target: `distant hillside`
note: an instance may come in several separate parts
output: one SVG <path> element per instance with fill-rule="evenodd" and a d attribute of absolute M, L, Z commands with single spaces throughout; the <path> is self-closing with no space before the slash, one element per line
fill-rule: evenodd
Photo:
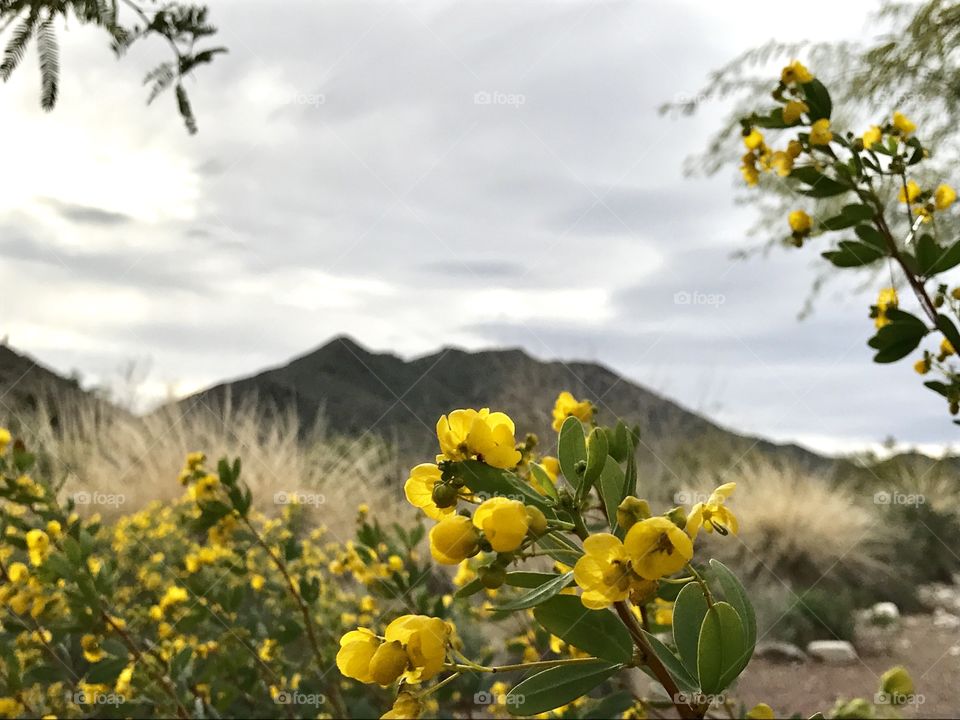
<path fill-rule="evenodd" d="M 331 430 L 354 438 L 371 432 L 396 443 L 405 462 L 428 460 L 436 451 L 435 425 L 439 415 L 459 407 L 489 407 L 505 411 L 517 421 L 518 439 L 528 430 L 538 433 L 548 452 L 556 436 L 549 428 L 549 413 L 558 391 L 566 389 L 597 404 L 604 423 L 618 417 L 629 423 L 639 423 L 642 430 L 641 464 L 649 474 L 674 487 L 684 485 L 703 472 L 716 474 L 743 461 L 760 458 L 802 466 L 816 473 L 855 475 L 858 482 L 871 483 L 875 471 L 861 468 L 848 461 L 825 457 L 795 445 L 781 445 L 729 431 L 596 363 L 542 362 L 517 349 L 470 352 L 449 348 L 408 362 L 389 353 L 372 353 L 347 337 L 341 337 L 280 367 L 209 388 L 180 402 L 183 408 L 197 407 L 199 401 L 215 410 L 229 400 L 236 403 L 255 399 L 263 405 L 276 408 L 294 408 L 307 424 L 323 413 Z M 936 461 L 911 456 L 911 464 L 932 465 Z"/>

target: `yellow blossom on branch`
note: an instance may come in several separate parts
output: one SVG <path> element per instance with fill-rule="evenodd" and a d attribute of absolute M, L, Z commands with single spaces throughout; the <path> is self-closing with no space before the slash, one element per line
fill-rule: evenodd
<path fill-rule="evenodd" d="M 631 527 L 624 540 L 624 545 L 631 562 L 631 567 L 640 577 L 650 580 L 656 580 L 679 570 L 693 557 L 693 545 L 689 536 L 668 518 L 659 516 L 640 521 Z"/>
<path fill-rule="evenodd" d="M 593 416 L 594 410 L 592 403 L 586 400 L 577 400 L 569 391 L 563 391 L 558 396 L 555 402 L 552 414 L 553 421 L 552 426 L 553 430 L 559 432 L 566 418 L 571 416 L 576 417 L 584 423 L 590 422 Z"/>

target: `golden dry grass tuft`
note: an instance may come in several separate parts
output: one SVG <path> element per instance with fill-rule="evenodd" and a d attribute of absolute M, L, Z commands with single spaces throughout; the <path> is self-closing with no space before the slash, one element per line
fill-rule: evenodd
<path fill-rule="evenodd" d="M 42 450 L 42 459 L 62 485 L 61 493 L 94 500 L 77 509 L 109 515 L 134 512 L 154 500 L 169 501 L 184 491 L 176 479 L 187 452 L 201 450 L 213 461 L 223 456 L 242 458 L 244 477 L 253 492 L 257 509 L 271 516 L 279 511 L 295 495 L 315 513 L 317 521 L 344 538 L 352 536 L 356 508 L 362 501 L 394 518 L 402 505 L 401 472 L 395 452 L 385 443 L 371 436 L 355 440 L 333 436 L 322 421 L 306 429 L 293 412 L 266 413 L 254 403 L 226 403 L 219 414 L 200 406 L 186 413 L 174 404 L 140 417 L 87 401 L 66 398 L 40 403 L 35 410 L 18 415 L 18 424 L 29 445 Z"/>

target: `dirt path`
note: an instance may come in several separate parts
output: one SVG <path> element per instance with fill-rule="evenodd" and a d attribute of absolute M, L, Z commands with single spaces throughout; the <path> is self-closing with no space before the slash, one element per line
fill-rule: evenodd
<path fill-rule="evenodd" d="M 960 630 L 934 627 L 931 616 L 914 616 L 905 619 L 903 628 L 890 653 L 862 657 L 860 662 L 845 666 L 829 666 L 813 662 L 795 665 L 783 665 L 760 659 L 751 662 L 734 693 L 748 708 L 759 702 L 766 702 L 774 708 L 778 717 L 788 717 L 796 712 L 806 718 L 818 711 L 828 712 L 838 698 L 864 697 L 871 700 L 879 685 L 879 676 L 892 665 L 903 665 L 910 671 L 916 687 L 917 703 L 903 708 L 902 715 L 908 718 L 960 718 L 960 686 L 956 680 L 960 675 Z"/>

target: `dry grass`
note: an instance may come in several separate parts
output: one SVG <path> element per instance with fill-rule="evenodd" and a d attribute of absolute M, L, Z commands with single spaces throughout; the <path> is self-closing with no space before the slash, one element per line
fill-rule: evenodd
<path fill-rule="evenodd" d="M 108 517 L 113 514 L 131 512 L 154 500 L 168 501 L 183 492 L 176 478 L 188 451 L 203 450 L 213 461 L 222 456 L 243 458 L 243 476 L 254 494 L 257 509 L 274 515 L 285 496 L 299 494 L 334 535 L 350 537 L 356 507 L 361 501 L 395 516 L 402 499 L 400 471 L 395 453 L 383 442 L 372 437 L 350 440 L 332 436 L 321 421 L 313 428 L 304 428 L 293 412 L 264 414 L 253 403 L 235 404 L 228 402 L 218 415 L 204 407 L 185 413 L 173 405 L 142 417 L 111 410 L 87 401 L 65 399 L 41 403 L 34 411 L 19 416 L 17 424 L 31 447 L 38 448 L 47 467 L 61 484 L 63 495 L 99 494 L 122 498 L 122 503 L 90 502 L 85 507 Z"/>
<path fill-rule="evenodd" d="M 862 581 L 882 570 L 881 554 L 893 541 L 870 500 L 797 469 L 766 463 L 755 463 L 726 478 L 739 483 L 730 504 L 740 522 L 740 536 L 710 539 L 710 551 L 731 562 L 748 577 L 775 580 L 791 587 L 803 588 L 817 583 L 826 577 L 853 582 Z"/>

